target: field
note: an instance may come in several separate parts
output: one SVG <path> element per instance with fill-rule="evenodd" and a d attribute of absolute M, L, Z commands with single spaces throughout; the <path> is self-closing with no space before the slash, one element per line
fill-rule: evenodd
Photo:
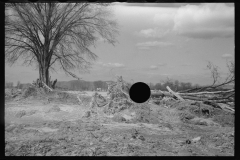
<path fill-rule="evenodd" d="M 68 91 L 67 93 L 60 93 L 56 92 L 45 95 L 41 95 L 39 93 L 22 96 L 24 92 L 13 98 L 5 98 L 5 155 L 8 156 L 234 156 L 234 115 L 225 112 L 219 109 L 214 109 L 206 105 L 200 107 L 210 110 L 209 114 L 200 111 L 197 106 L 190 101 L 164 104 L 140 104 L 117 111 L 113 114 L 105 112 L 106 107 L 100 107 L 90 108 L 90 104 L 92 92 L 81 93 Z M 98 92 L 104 96 L 108 95 L 105 92 Z M 82 102 L 78 102 L 77 96 L 78 94 Z"/>

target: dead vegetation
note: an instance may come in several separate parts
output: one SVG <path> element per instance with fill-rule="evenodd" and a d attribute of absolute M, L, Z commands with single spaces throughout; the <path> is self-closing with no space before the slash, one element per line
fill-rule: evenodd
<path fill-rule="evenodd" d="M 108 97 L 106 97 L 97 92 L 92 96 L 55 91 L 49 91 L 42 88 L 34 87 L 30 87 L 20 93 L 11 100 L 18 101 L 32 99 L 37 99 L 43 101 L 47 107 L 44 111 L 39 110 L 32 104 L 29 105 L 30 110 L 18 109 L 14 116 L 18 121 L 43 114 L 44 116 L 44 121 L 28 125 L 24 124 L 6 124 L 5 154 L 14 156 L 19 155 L 42 156 L 54 156 L 58 155 L 77 156 L 132 156 L 155 155 L 159 156 L 180 155 L 200 155 L 204 156 L 227 155 L 234 155 L 234 121 L 235 117 L 233 113 L 221 108 L 206 104 L 201 101 L 197 101 L 186 99 L 182 95 L 172 91 L 168 92 L 159 91 L 158 94 L 152 94 L 151 98 L 146 102 L 142 104 L 137 104 L 130 99 L 128 93 L 128 84 L 123 81 L 122 77 L 118 77 L 115 83 L 110 84 Z M 175 94 L 180 95 L 184 100 L 180 100 Z M 77 115 L 75 119 L 70 121 L 73 115 Z M 48 119 L 46 122 L 46 116 L 55 120 Z M 68 107 L 74 110 L 70 113 Z M 23 98 L 18 100 L 18 96 Z M 72 106 L 76 106 L 75 110 Z M 59 116 L 59 120 L 55 119 Z"/>
<path fill-rule="evenodd" d="M 174 108 L 180 111 L 179 114 L 180 120 L 185 123 L 190 123 L 198 125 L 213 125 L 218 122 L 222 126 L 234 126 L 234 109 L 221 101 L 218 103 L 217 99 L 224 99 L 223 96 L 227 93 L 233 93 L 236 91 L 234 89 L 226 91 L 209 92 L 205 92 L 177 93 L 173 91 L 167 86 L 169 92 L 163 91 L 159 91 L 151 94 L 151 99 L 143 104 L 138 104 L 134 102 L 129 98 L 130 96 L 125 88 L 128 88 L 128 84 L 123 80 L 121 76 L 118 76 L 116 82 L 112 84 L 109 84 L 109 98 L 103 98 L 100 94 L 96 93 L 93 95 L 91 103 L 92 109 L 93 111 L 97 107 L 103 108 L 103 113 L 110 115 L 114 115 L 113 120 L 117 122 L 136 123 L 148 123 L 155 124 L 159 123 L 157 115 L 150 111 L 150 105 L 153 104 L 170 109 Z M 125 118 L 122 113 L 126 111 L 136 114 L 130 118 Z M 203 120 L 205 119 L 210 119 L 211 123 Z"/>

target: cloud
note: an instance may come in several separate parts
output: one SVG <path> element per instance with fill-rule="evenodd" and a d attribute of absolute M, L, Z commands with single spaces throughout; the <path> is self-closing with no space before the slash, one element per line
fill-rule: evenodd
<path fill-rule="evenodd" d="M 162 67 L 168 65 L 166 63 L 160 63 L 156 65 L 151 65 L 147 70 L 150 69 L 150 70 L 156 70 L 159 69 L 159 67 Z M 152 74 L 156 74 L 156 73 L 152 73 Z M 158 74 L 158 73 L 157 74 Z"/>
<path fill-rule="evenodd" d="M 210 4 L 203 4 L 198 6 L 194 5 L 187 5 L 179 8 L 176 13 L 174 17 L 174 24 L 173 31 L 180 35 L 192 38 L 210 39 L 218 37 L 223 38 L 228 38 L 234 36 L 234 7 L 228 6 L 224 4 L 218 3 L 212 3 Z"/>
<path fill-rule="evenodd" d="M 137 43 L 136 46 L 140 49 L 150 49 L 152 47 L 166 46 L 170 46 L 174 44 L 167 42 L 153 41 L 149 41 L 147 42 Z"/>
<path fill-rule="evenodd" d="M 160 13 L 155 14 L 153 18 L 153 22 L 156 27 L 152 28 L 144 29 L 138 32 L 138 35 L 147 38 L 161 38 L 167 35 L 172 29 L 174 25 L 174 17 L 176 10 L 177 9 L 167 8 L 160 8 L 162 9 Z"/>
<path fill-rule="evenodd" d="M 158 66 L 154 65 L 152 65 L 151 64 L 150 69 L 155 70 L 159 69 L 158 68 Z"/>
<path fill-rule="evenodd" d="M 224 54 L 223 53 L 222 58 L 229 59 L 227 58 L 232 58 L 234 56 L 231 54 Z"/>
<path fill-rule="evenodd" d="M 105 67 L 112 67 L 117 68 L 121 68 L 125 67 L 125 65 L 120 63 L 110 63 L 96 62 L 99 64 Z"/>
<path fill-rule="evenodd" d="M 229 5 L 222 3 L 209 3 L 205 4 L 183 5 L 178 8 L 170 7 L 172 8 L 162 7 L 158 13 L 154 15 L 152 20 L 155 25 L 155 27 L 139 31 L 139 35 L 143 36 L 147 38 L 153 37 L 156 38 L 160 38 L 167 35 L 169 33 L 174 33 L 178 35 L 183 36 L 190 38 L 205 39 L 222 38 L 226 38 L 233 37 L 234 35 L 234 4 Z"/>
<path fill-rule="evenodd" d="M 159 38 L 164 37 L 168 32 L 169 34 L 169 30 L 167 30 L 159 28 L 148 28 L 150 29 L 145 29 L 138 32 L 137 35 L 147 38 Z"/>

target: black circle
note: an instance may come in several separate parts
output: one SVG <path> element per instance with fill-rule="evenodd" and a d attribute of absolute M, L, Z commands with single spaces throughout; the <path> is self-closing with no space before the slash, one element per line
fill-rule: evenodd
<path fill-rule="evenodd" d="M 134 83 L 131 87 L 129 91 L 129 93 L 131 100 L 137 103 L 143 103 L 147 101 L 150 97 L 151 94 L 150 87 L 146 84 L 142 82 L 136 82 L 138 83 Z"/>

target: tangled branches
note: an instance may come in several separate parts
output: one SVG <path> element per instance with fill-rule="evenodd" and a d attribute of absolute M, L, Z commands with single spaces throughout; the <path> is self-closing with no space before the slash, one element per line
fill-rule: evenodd
<path fill-rule="evenodd" d="M 104 107 L 104 111 L 108 113 L 110 113 L 109 112 L 113 114 L 117 111 L 123 110 L 124 109 L 129 107 L 127 106 L 130 106 L 134 104 L 134 102 L 130 99 L 129 92 L 130 84 L 129 84 L 122 79 L 122 76 L 117 76 L 117 78 L 116 82 L 109 82 L 107 83 L 108 87 L 107 95 L 108 93 L 109 98 L 105 99 L 104 97 L 97 93 L 94 94 L 92 98 L 91 105 L 90 104 L 91 108 L 92 108 L 96 106 L 100 107 Z"/>

